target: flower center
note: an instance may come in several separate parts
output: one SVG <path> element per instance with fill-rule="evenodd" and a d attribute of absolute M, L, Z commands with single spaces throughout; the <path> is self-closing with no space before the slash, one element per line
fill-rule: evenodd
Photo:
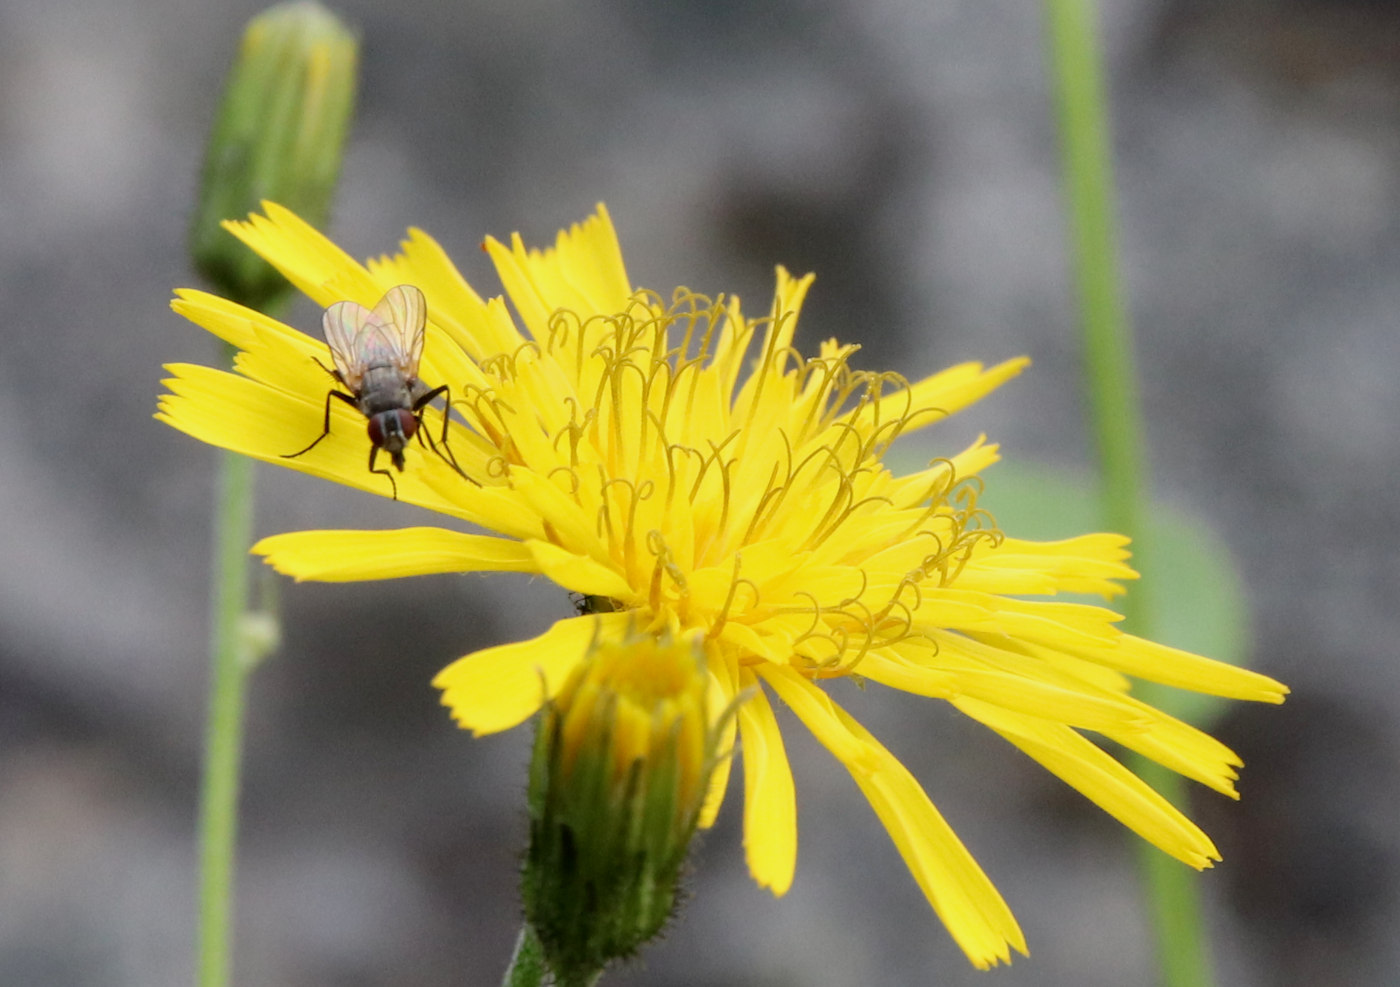
<path fill-rule="evenodd" d="M 664 304 L 658 295 L 638 292 L 624 312 L 587 318 L 562 308 L 553 315 L 545 338 L 480 366 L 491 384 L 475 393 L 479 433 L 495 442 L 502 478 L 526 471 L 548 480 L 553 494 L 541 507 L 546 534 L 560 547 L 615 568 L 633 592 L 617 602 L 718 637 L 731 622 L 777 624 L 818 674 L 840 674 L 869 649 L 908 637 L 924 588 L 951 582 L 980 539 L 998 536 L 987 515 L 976 507 L 977 487 L 958 478 L 952 462 L 935 463 L 920 474 L 897 480 L 879 461 L 891 442 L 938 411 L 916 406 L 909 384 L 897 375 L 856 372 L 848 363 L 856 348 L 825 342 L 816 357 L 804 359 L 789 346 L 795 312 L 776 311 L 766 319 L 746 319 L 736 299 L 713 299 L 680 289 Z"/>

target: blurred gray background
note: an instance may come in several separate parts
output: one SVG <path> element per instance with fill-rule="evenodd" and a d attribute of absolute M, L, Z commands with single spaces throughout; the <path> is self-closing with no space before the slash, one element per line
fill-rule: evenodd
<path fill-rule="evenodd" d="M 1159 497 L 1201 514 L 1237 558 L 1254 610 L 1253 663 L 1294 687 L 1284 708 L 1233 708 L 1216 730 L 1247 760 L 1240 805 L 1202 792 L 1195 807 L 1227 858 L 1203 879 L 1222 985 L 1380 984 L 1400 980 L 1396 903 L 1400 590 L 1400 5 L 1379 0 L 1117 0 L 1106 11 L 1125 265 L 1130 282 Z M 362 98 L 331 233 L 358 257 L 391 250 L 410 223 L 430 229 L 483 292 L 498 291 L 478 244 L 518 229 L 537 244 L 605 199 L 620 230 L 634 283 L 769 297 L 773 264 L 817 272 L 800 344 L 834 335 L 864 344 L 860 364 L 919 376 L 956 361 L 1031 354 L 1036 366 L 940 435 L 936 453 L 985 428 L 1013 459 L 1088 465 L 1038 5 L 1020 0 L 625 0 L 347 3 L 337 7 L 364 32 Z M 151 420 L 163 362 L 216 360 L 215 341 L 167 310 L 171 289 L 193 283 L 182 247 L 206 129 L 249 2 L 0 0 L 0 421 L 0 985 L 142 987 L 192 982 L 196 790 L 204 704 L 207 561 L 215 452 Z M 255 678 L 247 747 L 235 980 L 248 986 L 490 985 L 498 982 L 515 935 L 528 729 L 476 741 L 453 728 L 428 681 L 457 654 L 538 632 L 570 607 L 552 587 L 509 578 L 445 577 L 360 586 L 282 586 L 286 646 Z M 781 901 L 752 886 L 742 862 L 737 791 L 695 855 L 689 902 L 663 941 L 605 982 L 623 985 L 1148 985 L 1151 967 L 1126 833 L 1015 751 L 938 705 L 881 694 L 856 699 L 854 710 L 908 762 L 1017 910 L 1033 954 L 992 975 L 973 972 L 940 927 L 850 779 L 798 729 L 788 733 L 798 775 L 801 843 L 797 883 Z M 424 523 L 421 511 L 261 468 L 258 531 Z M 290 319 L 313 329 L 317 313 L 303 306 Z"/>

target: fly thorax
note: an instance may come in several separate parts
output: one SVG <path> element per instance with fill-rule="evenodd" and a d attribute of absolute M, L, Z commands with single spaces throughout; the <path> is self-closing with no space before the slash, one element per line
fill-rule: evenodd
<path fill-rule="evenodd" d="M 400 369 L 390 364 L 375 364 L 366 368 L 361 379 L 357 397 L 360 410 L 369 418 L 381 413 L 401 409 L 411 409 L 413 401 L 409 384 Z"/>

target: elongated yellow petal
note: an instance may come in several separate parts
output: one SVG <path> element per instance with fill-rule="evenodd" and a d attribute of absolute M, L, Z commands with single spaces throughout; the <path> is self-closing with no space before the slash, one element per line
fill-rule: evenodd
<path fill-rule="evenodd" d="M 949 660 L 958 661 L 965 659 L 979 664 L 1071 688 L 1117 696 L 1125 696 L 1131 691 L 1132 681 L 1119 672 L 1058 650 L 1011 639 L 1001 635 L 969 635 L 940 631 L 927 635 L 936 657 L 927 657 L 927 648 L 909 648 L 915 660 L 940 665 Z"/>
<path fill-rule="evenodd" d="M 1010 961 L 1010 948 L 1027 953 L 1024 936 L 1004 900 L 905 767 L 862 727 L 810 682 L 788 669 L 764 668 L 760 676 L 784 699 L 809 729 L 846 767 L 878 815 L 930 904 L 974 965 L 983 968 Z"/>
<path fill-rule="evenodd" d="M 870 653 L 860 662 L 859 673 L 875 681 L 918 694 L 942 698 L 965 696 L 982 699 L 1005 708 L 1060 721 L 1082 728 L 1103 731 L 1115 730 L 1125 733 L 1145 729 L 1149 720 L 1136 706 L 1125 698 L 1055 685 L 1027 676 L 984 668 L 962 667 L 926 668 L 896 653 Z"/>
<path fill-rule="evenodd" d="M 1205 869 L 1221 857 L 1207 836 L 1153 789 L 1113 758 L 1067 726 L 1015 713 L 972 698 L 954 699 L 956 708 L 993 729 L 1142 837 L 1195 869 Z"/>
<path fill-rule="evenodd" d="M 487 648 L 461 658 L 446 667 L 433 679 L 433 686 L 443 691 L 442 703 L 448 707 L 456 723 L 478 735 L 496 732 L 514 727 L 532 715 L 546 699 L 551 698 L 584 655 L 596 634 L 624 634 L 632 618 L 625 613 L 590 614 L 561 620 L 543 634 L 531 640 Z"/>
<path fill-rule="evenodd" d="M 740 706 L 738 714 L 743 760 L 745 789 L 744 844 L 751 875 L 758 884 L 781 896 L 790 888 L 795 871 L 797 848 L 796 800 L 792 774 L 779 728 L 768 700 L 761 690 L 755 689 L 751 697 Z M 756 685 L 752 672 L 741 672 L 740 683 L 745 689 Z"/>
<path fill-rule="evenodd" d="M 512 237 L 510 249 L 490 237 L 485 245 L 511 298 L 535 339 L 546 338 L 548 316 L 559 307 L 578 312 L 616 313 L 626 309 L 633 289 L 628 281 L 616 235 L 606 208 L 600 204 L 594 215 L 558 235 L 554 246 L 544 250 L 527 250 L 519 235 Z"/>
<path fill-rule="evenodd" d="M 520 542 L 489 536 L 462 533 L 432 526 L 392 530 L 313 530 L 274 535 L 261 540 L 249 551 L 260 556 L 278 572 L 300 580 L 337 582 L 397 578 L 435 573 L 500 571 L 537 572 L 534 559 L 527 547 Z"/>
<path fill-rule="evenodd" d="M 1012 640 L 1022 640 L 1085 655 L 1091 649 L 1113 645 L 1122 635 L 1113 625 L 1121 616 L 1106 608 L 1054 601 L 1025 600 L 988 593 L 958 589 L 942 589 L 921 600 L 915 612 L 916 622 L 938 628 L 951 628 L 986 634 L 993 632 Z"/>
<path fill-rule="evenodd" d="M 369 441 L 364 417 L 340 401 L 331 401 L 330 433 L 312 449 L 305 448 L 322 431 L 323 405 L 307 398 L 270 388 L 242 376 L 196 365 L 172 364 L 165 368 L 175 376 L 163 381 L 169 392 L 160 398 L 156 418 L 207 443 L 384 496 L 390 496 L 392 489 L 387 478 L 368 470 Z M 395 475 L 398 499 L 467 520 L 477 520 L 480 516 L 462 503 L 477 495 L 467 490 L 456 496 L 457 488 L 470 487 L 449 465 L 428 451 L 415 448 L 405 451 L 415 466 Z M 380 455 L 377 468 L 384 469 L 388 459 Z M 449 498 L 438 491 L 444 488 L 454 493 Z"/>
<path fill-rule="evenodd" d="M 259 330 L 285 336 L 292 344 L 305 346 L 308 355 L 313 351 L 314 343 L 310 338 L 257 311 L 215 295 L 195 289 L 178 289 L 175 293 L 177 297 L 171 303 L 171 309 L 237 348 L 245 349 L 259 341 Z"/>
<path fill-rule="evenodd" d="M 977 401 L 1026 369 L 1032 363 L 1028 357 L 1017 357 L 985 369 L 980 363 L 969 363 L 954 367 L 924 379 L 911 387 L 913 407 L 935 409 L 945 415 L 952 414 Z"/>
<path fill-rule="evenodd" d="M 349 299 L 371 308 L 391 285 L 377 282 L 366 269 L 322 234 L 289 210 L 273 202 L 263 202 L 265 215 L 252 214 L 244 221 L 229 221 L 224 224 L 227 229 L 281 272 L 300 290 L 325 308 L 337 301 Z"/>
<path fill-rule="evenodd" d="M 1149 721 L 1149 728 L 1128 733 L 1111 730 L 1103 731 L 1106 737 L 1218 792 L 1234 799 L 1240 798 L 1234 784 L 1243 761 L 1229 747 L 1194 727 L 1142 703 L 1138 703 L 1142 713 Z"/>
<path fill-rule="evenodd" d="M 512 327 L 505 333 L 498 332 L 502 325 L 491 317 L 487 302 L 465 280 L 436 241 L 422 230 L 411 228 L 401 246 L 401 253 L 369 261 L 367 266 L 377 280 L 393 284 L 406 283 L 417 285 L 427 297 L 429 317 L 447 332 L 456 346 L 476 363 L 501 354 L 515 352 L 524 340 Z"/>
<path fill-rule="evenodd" d="M 703 829 L 710 828 L 715 822 L 726 792 L 734 760 L 737 729 L 737 711 L 731 708 L 739 693 L 737 670 L 726 660 L 719 646 L 712 645 L 706 648 L 707 664 L 711 677 L 711 685 L 708 701 L 711 715 L 724 717 L 719 724 L 716 753 L 718 760 L 711 775 L 709 789 L 698 820 L 698 826 Z"/>
<path fill-rule="evenodd" d="M 1054 542 L 1039 543 L 1007 538 L 995 543 L 983 543 L 959 573 L 957 583 L 960 588 L 990 592 L 1023 594 L 1090 593 L 1109 598 L 1125 591 L 1118 581 L 1137 579 L 1139 575 L 1127 564 L 1126 537 L 1097 534 Z"/>
<path fill-rule="evenodd" d="M 1098 646 L 1065 648 L 1071 652 L 1136 677 L 1194 691 L 1236 699 L 1281 703 L 1290 690 L 1281 683 L 1265 675 L 1210 659 L 1124 633 L 1115 643 Z"/>
<path fill-rule="evenodd" d="M 968 362 L 945 370 L 910 386 L 907 400 L 909 421 L 904 431 L 911 431 L 934 424 L 980 399 L 1029 366 L 1030 360 L 1022 356 L 985 369 L 980 362 Z M 861 429 L 870 429 L 876 421 L 875 413 L 868 406 L 851 413 L 847 419 Z"/>
<path fill-rule="evenodd" d="M 526 544 L 537 570 L 570 591 L 625 600 L 633 594 L 631 588 L 616 570 L 592 558 L 567 551 L 550 542 L 532 539 Z"/>

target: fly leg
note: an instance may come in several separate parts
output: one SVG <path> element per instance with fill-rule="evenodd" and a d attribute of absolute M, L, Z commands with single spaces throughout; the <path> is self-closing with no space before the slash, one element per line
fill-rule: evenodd
<path fill-rule="evenodd" d="M 280 458 L 296 458 L 308 452 L 330 434 L 330 418 L 331 398 L 338 398 L 358 410 L 358 405 L 353 397 L 340 391 L 333 390 L 328 392 L 325 402 L 323 421 L 323 431 L 306 447 L 296 452 L 289 454 L 283 454 Z"/>
<path fill-rule="evenodd" d="M 376 469 L 375 464 L 379 450 L 379 446 L 375 445 L 371 445 L 368 462 L 368 468 L 371 473 L 385 476 L 390 482 L 391 486 L 392 499 L 397 501 L 397 485 L 392 473 L 388 468 Z"/>
<path fill-rule="evenodd" d="M 458 475 L 479 487 L 479 484 L 465 473 L 457 462 L 448 442 L 448 429 L 450 421 L 451 401 L 449 385 L 442 385 L 426 393 L 414 403 L 413 410 L 419 421 L 418 437 L 422 440 L 426 434 L 426 445 L 445 462 L 449 464 Z M 423 414 L 428 404 L 439 395 L 444 396 L 445 404 L 441 432 L 439 438 L 435 441 L 430 430 L 423 427 Z"/>

